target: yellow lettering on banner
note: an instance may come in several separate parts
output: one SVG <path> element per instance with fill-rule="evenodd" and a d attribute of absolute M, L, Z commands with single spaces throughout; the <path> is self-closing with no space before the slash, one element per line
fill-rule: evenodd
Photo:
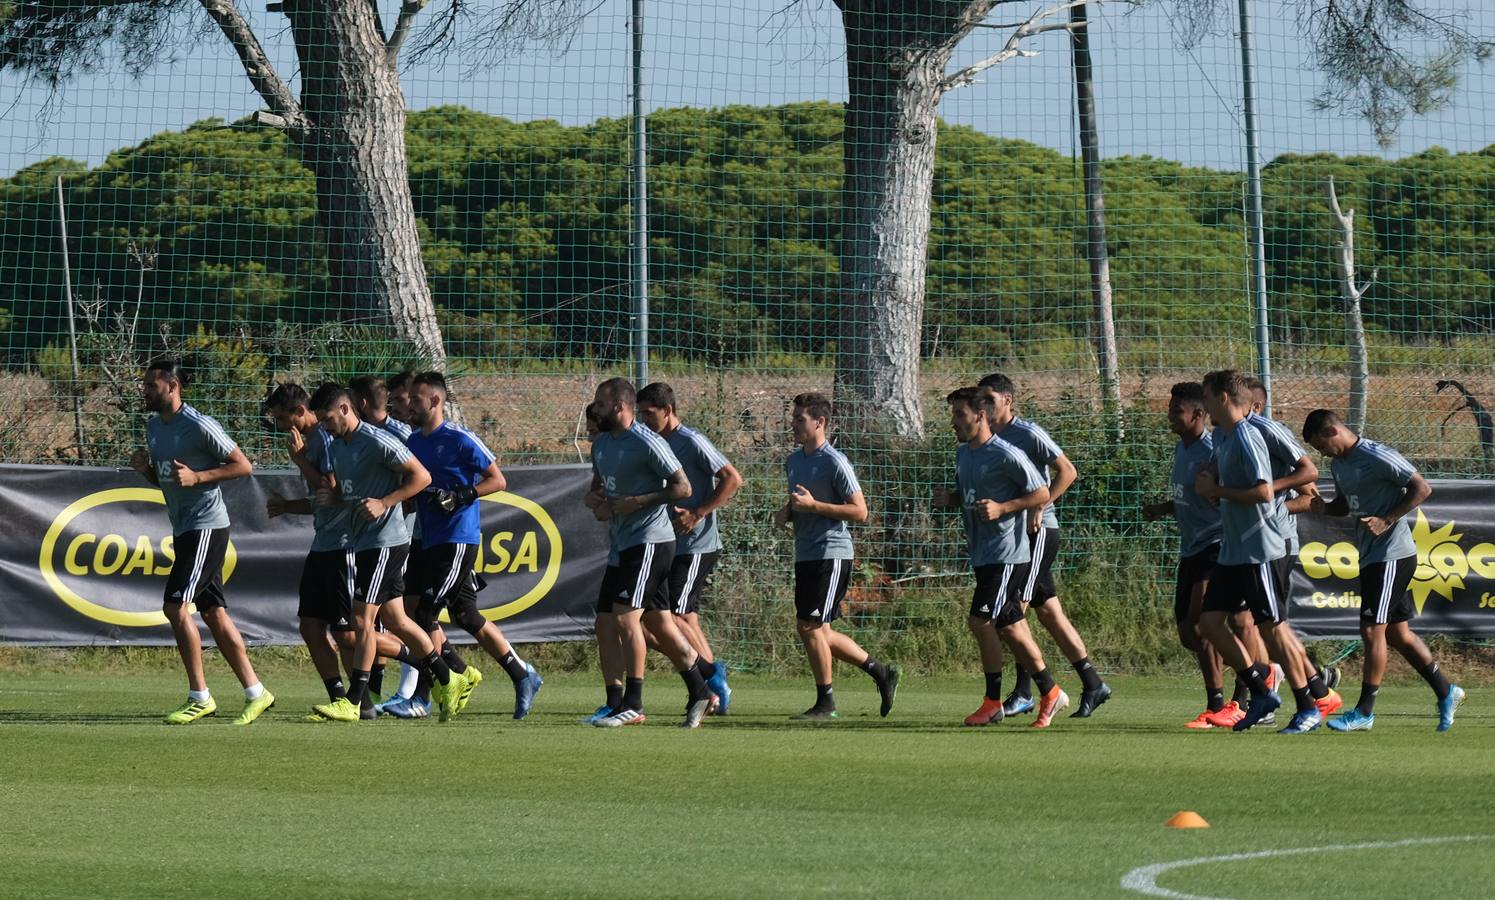
<path fill-rule="evenodd" d="M 1305 573 L 1311 580 L 1320 580 L 1326 578 L 1331 574 L 1325 558 L 1327 547 L 1323 542 L 1314 542 L 1306 542 L 1301 546 L 1299 557 Z M 1322 595 L 1316 592 L 1313 597 L 1317 598 Z"/>
<path fill-rule="evenodd" d="M 514 557 L 510 572 L 518 571 L 522 567 L 532 573 L 538 570 L 538 541 L 534 532 L 526 532 L 521 540 L 520 547 Z"/>
<path fill-rule="evenodd" d="M 88 575 L 89 570 L 78 562 L 77 557 L 78 553 L 84 545 L 96 543 L 97 539 L 95 535 L 85 533 L 77 536 L 70 542 L 64 555 L 64 568 L 70 574 L 76 576 Z"/>
<path fill-rule="evenodd" d="M 134 551 L 128 562 L 122 570 L 122 574 L 129 575 L 136 571 L 151 575 L 154 565 L 153 543 L 146 535 L 140 535 L 137 540 Z"/>
<path fill-rule="evenodd" d="M 1338 542 L 1332 545 L 1326 545 L 1321 542 L 1306 542 L 1300 549 L 1299 558 L 1305 573 L 1310 579 L 1319 580 L 1333 576 L 1343 580 L 1351 580 L 1359 577 L 1358 551 L 1354 544 L 1347 542 Z"/>
<path fill-rule="evenodd" d="M 168 575 L 172 572 L 174 560 L 174 536 L 168 536 L 162 539 L 161 546 L 161 552 L 166 564 L 154 568 L 154 574 L 163 576 Z"/>
<path fill-rule="evenodd" d="M 513 532 L 507 531 L 502 531 L 494 534 L 489 542 L 489 546 L 495 557 L 495 562 L 482 564 L 482 571 L 488 574 L 498 574 L 507 570 L 510 562 L 511 556 L 506 544 L 513 539 Z"/>
<path fill-rule="evenodd" d="M 94 557 L 94 570 L 101 575 L 112 575 L 122 567 L 128 554 L 127 544 L 122 536 L 111 534 L 103 537 L 100 541 Z M 111 561 L 106 557 L 110 552 L 114 552 L 114 557 Z"/>
<path fill-rule="evenodd" d="M 1468 566 L 1473 572 L 1486 579 L 1495 580 L 1495 544 L 1489 543 L 1482 543 L 1472 548 L 1468 554 Z"/>

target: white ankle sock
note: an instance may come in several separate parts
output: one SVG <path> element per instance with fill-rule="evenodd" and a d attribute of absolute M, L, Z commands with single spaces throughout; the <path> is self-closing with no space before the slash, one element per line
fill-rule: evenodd
<path fill-rule="evenodd" d="M 198 702 L 205 702 L 212 698 L 209 690 L 206 689 L 201 691 L 197 691 L 189 690 L 189 699 Z"/>
<path fill-rule="evenodd" d="M 266 692 L 261 682 L 257 682 L 243 689 L 246 701 L 252 701 L 258 698 Z"/>

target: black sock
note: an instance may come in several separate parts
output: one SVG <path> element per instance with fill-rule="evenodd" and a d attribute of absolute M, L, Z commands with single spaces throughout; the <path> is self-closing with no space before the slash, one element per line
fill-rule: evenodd
<path fill-rule="evenodd" d="M 1000 702 L 1002 699 L 1001 691 L 1002 673 L 999 671 L 994 673 L 990 672 L 985 673 L 986 688 L 985 689 L 985 697 L 991 700 Z"/>
<path fill-rule="evenodd" d="M 1418 671 L 1433 690 L 1439 701 L 1447 697 L 1451 689 L 1450 683 L 1441 671 L 1438 663 L 1434 660 L 1426 667 L 1418 667 Z"/>
<path fill-rule="evenodd" d="M 625 685 L 621 702 L 623 708 L 641 712 L 643 711 L 642 699 L 643 679 L 639 678 L 627 677 L 625 681 Z"/>
<path fill-rule="evenodd" d="M 442 661 L 450 671 L 460 674 L 465 673 L 467 666 L 465 662 L 449 643 L 443 646 L 440 655 Z"/>
<path fill-rule="evenodd" d="M 431 691 L 433 680 L 430 671 L 416 666 L 418 673 L 417 684 L 412 698 L 427 704 L 431 703 Z"/>
<path fill-rule="evenodd" d="M 1301 712 L 1315 708 L 1309 687 L 1305 686 L 1301 688 L 1293 688 L 1292 692 L 1296 705 L 1297 711 Z"/>
<path fill-rule="evenodd" d="M 705 683 L 705 680 L 696 666 L 690 666 L 679 673 L 687 688 L 689 699 L 693 703 L 710 695 Z"/>
<path fill-rule="evenodd" d="M 415 666 L 417 662 L 408 646 L 402 645 L 395 657 L 396 661 Z"/>
<path fill-rule="evenodd" d="M 335 701 L 338 699 L 346 696 L 346 689 L 340 677 L 336 677 L 323 680 L 330 701 Z"/>
<path fill-rule="evenodd" d="M 1266 680 L 1271 671 L 1268 665 L 1258 663 L 1253 665 L 1243 673 L 1239 673 L 1245 680 L 1251 695 L 1262 695 L 1270 693 Z"/>
<path fill-rule="evenodd" d="M 1083 690 L 1089 691 L 1099 689 L 1102 683 L 1100 676 L 1087 656 L 1079 661 L 1072 664 L 1081 680 Z"/>
<path fill-rule="evenodd" d="M 605 685 L 606 699 L 605 705 L 610 709 L 615 711 L 621 708 L 623 701 L 624 688 L 622 684 L 609 683 Z"/>
<path fill-rule="evenodd" d="M 382 683 L 385 672 L 385 664 L 376 664 L 370 669 L 369 692 L 376 694 L 382 694 Z"/>
<path fill-rule="evenodd" d="M 1031 677 L 1034 686 L 1036 686 L 1040 695 L 1047 695 L 1055 684 L 1054 679 L 1047 669 L 1033 673 Z M 1023 695 L 1031 697 L 1031 692 Z"/>
<path fill-rule="evenodd" d="M 1225 705 L 1225 701 L 1223 688 L 1206 688 L 1207 700 L 1207 709 L 1211 712 L 1216 712 L 1222 710 Z"/>
<path fill-rule="evenodd" d="M 871 676 L 874 680 L 881 681 L 887 676 L 887 667 L 875 658 L 869 655 L 867 659 L 860 667 Z"/>
<path fill-rule="evenodd" d="M 524 662 L 512 648 L 498 661 L 511 680 L 517 683 L 527 677 L 528 671 Z"/>
<path fill-rule="evenodd" d="M 1029 673 L 1021 663 L 1014 663 L 1015 669 L 1015 682 L 1013 693 L 1017 696 L 1031 698 L 1032 694 L 1032 681 Z"/>
<path fill-rule="evenodd" d="M 1250 688 L 1248 681 L 1240 673 L 1236 673 L 1233 691 L 1231 700 L 1239 706 L 1244 706 L 1249 702 Z"/>
<path fill-rule="evenodd" d="M 1362 683 L 1361 692 L 1356 707 L 1360 712 L 1366 715 L 1372 715 L 1379 690 L 1380 684 Z"/>
<path fill-rule="evenodd" d="M 435 650 L 432 650 L 425 659 L 421 661 L 420 665 L 429 670 L 435 682 L 444 685 L 449 684 L 451 672 L 446 662 L 439 657 Z"/>
<path fill-rule="evenodd" d="M 1323 679 L 1321 673 L 1316 673 L 1308 679 L 1307 686 L 1311 695 L 1315 700 L 1324 698 L 1328 695 L 1329 689 Z"/>
<path fill-rule="evenodd" d="M 698 656 L 696 668 L 701 674 L 704 679 L 708 680 L 715 677 L 717 671 L 715 662 L 708 662 L 703 658 Z"/>
<path fill-rule="evenodd" d="M 829 683 L 822 685 L 817 685 L 817 695 L 815 708 L 822 709 L 836 709 L 836 704 L 833 692 L 833 685 Z"/>
<path fill-rule="evenodd" d="M 354 670 L 351 675 L 347 699 L 354 704 L 361 707 L 367 697 L 370 674 L 368 670 Z"/>

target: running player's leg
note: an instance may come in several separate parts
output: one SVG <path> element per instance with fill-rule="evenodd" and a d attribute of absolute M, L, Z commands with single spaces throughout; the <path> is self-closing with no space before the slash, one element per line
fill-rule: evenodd
<path fill-rule="evenodd" d="M 1215 727 L 1215 723 L 1209 719 L 1212 714 L 1221 714 L 1226 709 L 1220 658 L 1212 645 L 1199 631 L 1199 621 L 1208 580 L 1207 574 L 1213 567 L 1213 547 L 1193 557 L 1181 558 L 1177 567 L 1174 604 L 1175 619 L 1180 644 L 1194 654 L 1202 677 L 1206 694 L 1206 709 L 1199 716 L 1187 723 L 1187 727 L 1198 729 Z"/>
<path fill-rule="evenodd" d="M 676 627 L 696 653 L 696 667 L 706 682 L 708 689 L 715 698 L 710 708 L 725 713 L 730 703 L 730 688 L 727 683 L 725 668 L 718 666 L 700 622 L 698 612 L 700 600 L 704 587 L 720 556 L 719 551 L 703 553 L 690 553 L 676 556 L 672 564 L 667 583 L 661 587 L 667 594 Z"/>
<path fill-rule="evenodd" d="M 482 649 L 502 667 L 514 685 L 516 699 L 514 718 L 521 719 L 528 714 L 536 694 L 543 683 L 537 671 L 520 657 L 496 624 L 486 619 L 478 610 L 476 588 L 472 570 L 476 555 L 476 546 L 464 544 L 444 544 L 426 551 L 432 561 L 433 571 L 445 571 L 445 578 L 431 580 L 435 584 L 434 605 L 446 608 L 453 622 L 473 637 Z M 454 671 L 463 673 L 472 685 L 481 681 L 481 673 L 475 666 L 452 665 L 455 653 L 449 658 L 444 652 L 443 656 Z"/>
<path fill-rule="evenodd" d="M 1251 714 L 1250 707 L 1261 707 L 1252 725 L 1280 702 L 1265 682 L 1271 667 L 1255 661 L 1230 625 L 1230 619 L 1245 606 L 1243 599 L 1252 589 L 1254 567 L 1249 565 L 1219 565 L 1207 585 L 1199 619 L 1201 632 L 1219 654 L 1224 664 L 1232 668 L 1247 686 L 1251 698 L 1247 716 Z M 1231 726 L 1239 725 L 1243 718 Z"/>
<path fill-rule="evenodd" d="M 982 726 L 999 723 L 1005 717 L 1001 692 L 1002 671 L 1004 663 L 1003 641 L 997 630 L 993 613 L 999 613 L 1006 600 L 1005 584 L 1012 578 L 1014 564 L 979 565 L 975 571 L 976 582 L 967 619 L 968 627 L 977 645 L 985 680 L 985 688 L 982 701 L 977 710 L 966 717 L 964 723 L 970 726 Z"/>
<path fill-rule="evenodd" d="M 816 684 L 817 696 L 815 704 L 796 718 L 815 720 L 834 718 L 837 712 L 833 691 L 832 659 L 838 658 L 863 670 L 875 681 L 881 698 L 880 715 L 885 717 L 891 711 L 901 673 L 897 667 L 883 664 L 865 651 L 854 639 L 829 627 L 841 614 L 841 603 L 849 586 L 853 564 L 851 559 L 827 559 L 796 562 L 795 567 L 795 596 L 797 632 L 805 648 Z"/>
<path fill-rule="evenodd" d="M 178 651 L 189 681 L 189 696 L 195 697 L 200 694 L 203 701 L 208 699 L 208 689 L 203 668 L 201 642 L 196 623 L 187 604 L 179 601 L 168 601 L 163 604 L 163 613 L 171 626 Z"/>

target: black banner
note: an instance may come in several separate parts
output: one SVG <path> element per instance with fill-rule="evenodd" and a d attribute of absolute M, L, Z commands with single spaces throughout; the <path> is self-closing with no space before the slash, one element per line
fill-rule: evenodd
<path fill-rule="evenodd" d="M 1417 614 L 1412 626 L 1419 632 L 1483 638 L 1495 637 L 1495 486 L 1486 481 L 1458 480 L 1429 480 L 1434 492 L 1426 503 L 1407 518 L 1418 553 L 1418 566 L 1410 588 Z M 1354 541 L 1352 517 L 1299 516 L 1300 549 L 1294 572 L 1291 621 L 1295 629 L 1309 638 L 1357 638 L 1360 606 L 1359 560 Z M 1333 482 L 1319 485 L 1327 497 L 1334 496 Z"/>
<path fill-rule="evenodd" d="M 0 465 L 0 642 L 44 645 L 173 644 L 161 610 L 163 589 L 173 561 L 171 532 L 161 492 L 130 470 L 75 467 Z M 607 531 L 580 502 L 590 483 L 590 467 L 575 465 L 506 468 L 508 490 L 482 498 L 482 543 L 475 567 L 487 582 L 478 605 L 512 640 L 527 642 L 585 639 L 592 633 L 596 587 L 607 558 Z M 305 497 L 303 480 L 293 470 L 271 471 L 224 484 L 223 493 L 232 523 L 224 583 L 230 611 L 246 640 L 256 644 L 300 644 L 296 614 L 299 576 L 312 537 L 310 516 L 266 517 L 265 502 L 271 490 L 288 497 Z"/>

